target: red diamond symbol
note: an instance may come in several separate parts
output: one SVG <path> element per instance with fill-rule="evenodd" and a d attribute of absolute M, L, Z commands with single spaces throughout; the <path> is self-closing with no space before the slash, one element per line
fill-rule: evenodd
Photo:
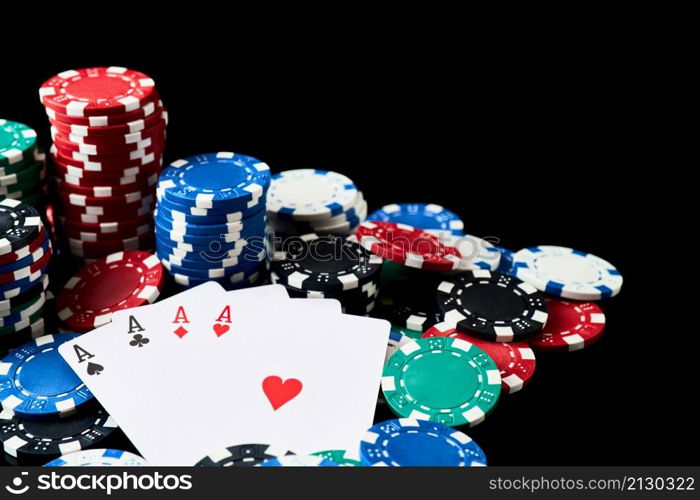
<path fill-rule="evenodd" d="M 179 338 L 183 338 L 188 332 L 188 330 L 181 326 L 178 329 L 174 330 L 174 332 Z"/>

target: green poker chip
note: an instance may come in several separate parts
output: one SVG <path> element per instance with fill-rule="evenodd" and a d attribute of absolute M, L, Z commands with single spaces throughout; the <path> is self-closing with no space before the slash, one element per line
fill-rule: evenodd
<path fill-rule="evenodd" d="M 35 131 L 29 127 L 23 124 L 3 119 L 0 119 L 0 167 L 5 167 L 23 162 L 32 158 L 36 149 L 36 139 L 37 135 Z"/>
<path fill-rule="evenodd" d="M 331 461 L 341 466 L 362 466 L 359 456 L 354 456 L 351 452 L 344 450 L 326 450 L 323 451 L 312 453 L 312 455 L 322 457 Z"/>
<path fill-rule="evenodd" d="M 43 162 L 35 162 L 30 164 L 23 169 L 0 177 L 0 186 L 11 188 L 16 185 L 32 183 L 36 184 L 41 180 L 44 173 L 44 166 Z"/>
<path fill-rule="evenodd" d="M 470 343 L 460 339 L 444 337 L 430 337 L 412 341 L 398 349 L 389 359 L 385 365 L 382 378 L 382 390 L 386 401 L 394 413 L 400 417 L 436 422 L 451 426 L 467 424 L 471 426 L 478 424 L 496 407 L 501 391 L 501 381 L 500 372 L 494 361 L 482 350 Z"/>

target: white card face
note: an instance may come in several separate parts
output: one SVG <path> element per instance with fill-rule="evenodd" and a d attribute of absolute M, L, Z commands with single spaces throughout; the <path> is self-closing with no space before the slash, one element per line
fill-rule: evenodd
<path fill-rule="evenodd" d="M 390 328 L 387 321 L 355 316 L 331 314 L 316 311 L 312 314 L 294 314 L 294 304 L 281 304 L 273 313 L 261 303 L 245 309 L 225 298 L 211 318 L 211 326 L 228 325 L 228 329 L 209 346 L 208 353 L 195 374 L 198 391 L 191 391 L 192 402 L 185 406 L 173 434 L 177 437 L 177 446 L 170 447 L 164 465 L 192 465 L 214 450 L 237 444 L 261 443 L 284 447 L 301 454 L 328 449 L 355 449 L 364 433 L 372 424 Z"/>

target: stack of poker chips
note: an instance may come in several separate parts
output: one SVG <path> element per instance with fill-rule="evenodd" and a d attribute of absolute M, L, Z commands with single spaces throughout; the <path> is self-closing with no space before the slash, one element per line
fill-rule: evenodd
<path fill-rule="evenodd" d="M 290 296 L 297 298 L 319 298 L 338 299 L 345 314 L 367 315 L 373 310 L 379 293 L 379 281 L 383 259 L 370 253 L 353 240 L 335 235 L 317 235 L 312 233 L 303 236 L 286 238 L 281 249 L 272 254 L 269 263 L 270 277 L 271 283 L 284 285 Z"/>
<path fill-rule="evenodd" d="M 274 175 L 267 199 L 267 210 L 269 229 L 277 238 L 302 235 L 310 233 L 348 235 L 354 233 L 357 228 L 367 217 L 367 203 L 350 178 L 336 172 L 310 169 L 287 170 Z"/>
<path fill-rule="evenodd" d="M 45 82 L 40 89 L 40 97 L 50 121 L 53 143 L 51 154 L 56 191 L 55 195 L 65 245 L 71 255 L 90 261 L 121 250 L 149 249 L 153 247 L 153 226 L 151 213 L 155 203 L 155 187 L 162 164 L 167 120 L 167 114 L 155 88 L 153 80 L 143 73 L 119 67 L 97 67 L 62 72 Z"/>
<path fill-rule="evenodd" d="M 26 341 L 0 359 L 0 406 L 0 443 L 5 453 L 4 461 L 16 465 L 43 465 L 65 453 L 123 443 L 125 438 L 114 419 L 100 407 L 91 392 L 57 352 L 61 344 L 77 337 L 77 333 L 60 333 Z"/>
<path fill-rule="evenodd" d="M 269 167 L 258 159 L 229 152 L 219 152 L 198 155 L 173 162 L 163 170 L 158 184 L 155 229 L 157 255 L 178 286 L 188 288 L 209 281 L 217 281 L 227 289 L 243 288 L 258 283 L 265 254 L 265 201 L 270 182 Z"/>
<path fill-rule="evenodd" d="M 46 301 L 46 291 L 49 281 L 46 273 L 52 254 L 52 247 L 46 230 L 37 211 L 30 205 L 9 198 L 0 201 L 0 351 L 10 349 L 44 333 L 44 313 Z"/>
<path fill-rule="evenodd" d="M 3 119 L 0 119 L 0 201 L 7 198 L 18 200 L 38 208 L 42 208 L 44 204 L 46 170 L 45 165 L 45 155 L 37 148 L 37 135 L 34 130 L 23 124 Z"/>

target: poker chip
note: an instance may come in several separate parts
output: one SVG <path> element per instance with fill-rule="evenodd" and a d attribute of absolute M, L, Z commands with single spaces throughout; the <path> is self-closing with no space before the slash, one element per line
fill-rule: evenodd
<path fill-rule="evenodd" d="M 447 337 L 460 339 L 470 343 L 483 350 L 496 364 L 500 371 L 502 393 L 509 394 L 520 391 L 533 377 L 536 365 L 535 354 L 526 342 L 518 342 L 508 343 L 487 341 L 461 332 L 448 323 L 441 323 L 432 327 L 423 334 L 423 338 L 436 337 Z"/>
<path fill-rule="evenodd" d="M 45 291 L 49 283 L 49 279 L 48 275 L 44 275 L 34 286 L 23 292 L 6 299 L 0 300 L 0 314 L 7 312 L 39 296 L 43 292 Z"/>
<path fill-rule="evenodd" d="M 267 211 L 280 217 L 302 221 L 324 219 L 338 214 L 351 208 L 355 203 L 358 197 L 358 190 L 349 178 L 341 174 L 330 171 L 307 169 L 285 171 L 274 175 L 267 197 Z"/>
<path fill-rule="evenodd" d="M 37 211 L 31 206 L 23 203 L 17 200 L 5 199 L 0 201 L 0 256 L 4 256 L 28 246 L 38 236 L 43 225 Z"/>
<path fill-rule="evenodd" d="M 360 453 L 362 464 L 370 466 L 440 466 L 459 467 L 486 466 L 487 462 L 484 452 L 469 436 L 450 427 L 438 423 L 406 418 L 389 420 L 376 424 L 367 431 L 360 444 Z"/>
<path fill-rule="evenodd" d="M 115 466 L 119 467 L 148 466 L 148 464 L 142 457 L 126 451 L 113 449 L 91 449 L 78 451 L 66 454 L 45 464 L 44 467 L 62 467 L 66 466 L 71 467 L 94 467 Z"/>
<path fill-rule="evenodd" d="M 118 426 L 114 419 L 103 410 L 97 409 L 89 413 L 50 420 L 33 420 L 19 416 L 4 408 L 0 415 L 0 440 L 6 453 L 17 459 L 19 465 L 41 465 L 52 459 L 62 455 L 107 443 L 118 434 Z"/>
<path fill-rule="evenodd" d="M 158 206 L 157 211 L 160 215 L 160 219 L 175 223 L 201 225 L 205 226 L 227 224 L 241 221 L 250 217 L 254 217 L 262 207 L 257 207 L 251 211 L 240 211 L 213 215 L 192 213 L 198 209 L 193 208 L 189 209 L 171 204 L 168 200 L 162 198 L 158 200 Z"/>
<path fill-rule="evenodd" d="M 261 200 L 270 183 L 270 173 L 267 164 L 249 156 L 227 152 L 219 152 L 195 156 L 173 162 L 162 171 L 158 188 L 166 199 L 170 199 L 173 203 L 205 209 L 211 209 L 215 206 L 234 210 L 242 210 L 257 205 Z"/>
<path fill-rule="evenodd" d="M 189 243 L 201 246 L 208 245 L 213 241 L 220 241 L 228 243 L 234 242 L 241 239 L 264 235 L 265 227 L 264 220 L 257 221 L 253 220 L 246 223 L 238 232 L 226 231 L 210 234 L 193 234 L 176 229 L 166 229 L 157 217 L 155 220 L 155 230 L 158 235 L 176 242 Z"/>
<path fill-rule="evenodd" d="M 111 146 L 123 146 L 142 143 L 150 139 L 162 139 L 167 123 L 167 114 L 160 113 L 151 116 L 148 121 L 139 120 L 136 124 L 136 130 L 125 130 L 125 133 L 118 133 L 114 129 L 118 127 L 108 127 L 112 133 L 93 134 L 88 126 L 78 128 L 72 125 L 65 125 L 55 121 L 51 121 L 51 132 L 53 139 L 80 145 L 94 145 L 98 151 L 100 147 Z M 132 124 L 125 124 L 125 128 L 130 129 Z"/>
<path fill-rule="evenodd" d="M 90 159 L 89 155 L 85 155 L 75 152 L 65 151 L 52 144 L 50 151 L 53 162 L 61 165 L 65 167 L 70 166 L 80 169 L 87 172 L 110 172 L 114 175 L 120 176 L 124 176 L 123 172 L 128 171 L 134 168 L 142 168 L 161 161 L 161 152 L 152 150 L 129 153 L 125 155 L 103 155 Z"/>
<path fill-rule="evenodd" d="M 30 253 L 16 260 L 4 264 L 0 264 L 0 275 L 12 272 L 29 266 L 41 260 L 51 249 L 50 240 L 40 233 L 43 241 L 40 246 Z M 24 248 L 28 251 L 29 246 Z"/>
<path fill-rule="evenodd" d="M 178 235 L 203 236 L 217 235 L 231 233 L 239 233 L 250 227 L 251 218 L 245 221 L 239 220 L 231 222 L 216 224 L 199 224 L 184 222 L 178 220 L 174 220 L 171 216 L 171 212 L 167 211 L 163 211 L 163 215 L 160 215 L 162 208 L 160 205 L 154 216 L 156 222 L 163 231 L 169 232 L 173 232 Z M 264 211 L 252 217 L 253 225 L 259 229 L 259 225 L 264 225 Z"/>
<path fill-rule="evenodd" d="M 267 460 L 288 455 L 294 455 L 292 452 L 282 448 L 264 444 L 243 444 L 220 449 L 212 452 L 195 464 L 198 467 L 237 467 L 254 466 Z"/>
<path fill-rule="evenodd" d="M 58 347 L 63 343 L 79 336 L 73 332 L 53 335 L 45 335 L 29 342 L 10 352 L 0 363 L 0 401 L 3 411 L 12 412 L 22 418 L 37 418 L 60 417 L 74 413 L 77 408 L 94 399 L 91 392 L 58 353 Z"/>
<path fill-rule="evenodd" d="M 482 350 L 470 343 L 456 338 L 435 337 L 414 340 L 397 350 L 385 364 L 381 384 L 384 397 L 391 409 L 397 416 L 430 421 L 452 426 L 467 424 L 471 426 L 481 423 L 495 407 L 501 392 L 501 379 L 498 368 L 492 359 Z"/>
<path fill-rule="evenodd" d="M 80 117 L 110 115 L 130 112 L 140 108 L 145 104 L 158 100 L 158 95 L 156 91 L 154 81 L 145 74 L 125 68 L 113 66 L 111 67 L 98 67 L 65 71 L 51 78 L 42 84 L 39 91 L 41 102 L 45 107 L 68 116 L 76 116 Z"/>
<path fill-rule="evenodd" d="M 256 466 L 263 467 L 334 467 L 339 465 L 334 462 L 319 455 L 288 455 L 266 460 Z"/>
<path fill-rule="evenodd" d="M 112 314 L 118 310 L 127 309 L 154 302 L 158 297 L 164 285 L 164 270 L 156 256 L 143 251 L 125 251 L 111 254 L 84 267 L 68 281 L 57 297 L 57 313 L 59 318 L 66 326 L 79 332 L 85 332 L 110 322 Z"/>
<path fill-rule="evenodd" d="M 298 289 L 320 291 L 347 290 L 358 288 L 362 282 L 378 274 L 382 264 L 381 259 L 367 252 L 356 243 L 348 241 L 341 237 L 326 235 L 307 234 L 297 239 L 298 245 L 290 243 L 286 252 L 273 256 L 270 269 L 277 274 L 284 283 Z"/>
<path fill-rule="evenodd" d="M 0 327 L 12 325 L 34 316 L 44 307 L 46 299 L 44 294 L 42 294 L 33 300 L 22 309 L 14 311 L 10 311 L 7 315 L 0 317 Z"/>
<path fill-rule="evenodd" d="M 68 246 L 71 252 L 74 256 L 88 258 L 99 258 L 103 255 L 126 251 L 135 251 L 141 248 L 152 248 L 154 239 L 151 234 L 143 234 L 143 235 L 125 238 L 117 237 L 113 239 L 109 239 L 101 238 L 98 242 L 78 240 L 71 238 L 68 239 Z"/>
<path fill-rule="evenodd" d="M 206 279 L 214 279 L 225 278 L 238 273 L 242 273 L 246 276 L 259 270 L 260 264 L 265 256 L 265 251 L 258 251 L 257 255 L 251 254 L 244 255 L 236 265 L 231 266 L 207 268 L 200 268 L 188 267 L 175 264 L 166 259 L 161 259 L 161 263 L 166 270 L 172 274 L 185 275 L 193 278 Z"/>
<path fill-rule="evenodd" d="M 370 221 L 378 221 L 409 225 L 427 232 L 435 230 L 442 231 L 448 231 L 457 236 L 461 236 L 464 226 L 462 220 L 453 212 L 438 204 L 414 203 L 404 203 L 400 204 L 392 204 L 386 205 L 380 209 L 373 212 L 366 218 Z"/>
<path fill-rule="evenodd" d="M 444 313 L 445 321 L 455 325 L 458 330 L 489 340 L 499 342 L 510 342 L 525 339 L 541 329 L 547 320 L 547 307 L 543 296 L 532 286 L 514 277 L 500 273 L 482 270 L 478 271 L 468 271 L 439 284 L 437 291 L 438 304 Z"/>
<path fill-rule="evenodd" d="M 154 114 L 159 108 L 163 108 L 162 101 L 145 103 L 141 107 L 128 112 L 108 115 L 82 116 L 71 116 L 57 112 L 51 108 L 45 107 L 45 111 L 49 119 L 52 123 L 56 122 L 74 127 L 82 127 L 91 131 L 95 131 L 99 132 L 105 128 L 105 133 L 109 135 L 115 132 L 106 129 L 113 126 L 118 126 L 143 120 Z M 115 133 L 123 133 L 118 129 Z"/>
<path fill-rule="evenodd" d="M 412 338 L 404 334 L 402 329 L 392 325 L 389 336 L 387 349 L 385 357 L 385 364 L 394 353 L 394 352 L 413 340 Z M 420 338 L 420 332 L 418 332 L 419 336 Z"/>
<path fill-rule="evenodd" d="M 0 335 L 0 352 L 6 352 L 34 339 L 40 338 L 46 333 L 47 327 L 47 322 L 41 317 L 32 322 L 22 321 L 22 328 L 16 328 L 13 333 Z"/>
<path fill-rule="evenodd" d="M 379 293 L 378 281 L 382 263 L 381 259 L 368 252 L 355 242 L 348 240 L 341 236 L 308 234 L 288 239 L 280 251 L 274 253 L 269 264 L 271 281 L 285 286 L 290 296 L 312 298 L 330 298 L 339 300 L 345 313 L 366 315 L 373 310 Z"/>
<path fill-rule="evenodd" d="M 21 268 L 5 273 L 0 274 L 0 284 L 6 284 L 16 282 L 31 276 L 37 272 L 47 267 L 52 254 L 50 246 L 46 253 L 39 259 L 35 262 L 23 268 Z"/>
<path fill-rule="evenodd" d="M 32 159 L 36 148 L 37 133 L 29 127 L 23 124 L 3 119 L 0 119 L 0 167 L 6 169 L 11 165 L 22 165 L 24 162 Z M 8 169 L 7 171 L 3 171 L 0 175 L 5 175 L 14 171 Z"/>
<path fill-rule="evenodd" d="M 88 185 L 86 186 L 80 185 L 80 178 L 77 184 L 65 181 L 56 176 L 56 184 L 58 189 L 69 194 L 73 193 L 87 197 L 98 198 L 111 198 L 120 195 L 127 195 L 136 191 L 142 192 L 142 197 L 152 193 L 150 188 L 155 185 L 158 179 L 157 173 L 154 173 L 147 177 L 140 179 L 133 177 L 133 179 L 138 179 L 137 182 L 129 183 L 121 183 L 122 177 L 119 184 L 109 185 Z M 144 189 L 148 192 L 143 193 Z M 70 176 L 65 176 L 71 179 Z"/>
<path fill-rule="evenodd" d="M 443 313 L 439 307 L 436 298 L 435 285 L 433 281 L 420 277 L 415 277 L 415 279 L 395 284 L 388 284 L 383 289 L 375 316 L 383 318 L 393 324 L 405 329 L 406 333 L 418 332 L 411 337 L 420 338 L 422 333 L 437 323 L 442 322 L 444 317 Z"/>
<path fill-rule="evenodd" d="M 513 255 L 513 273 L 520 279 L 530 284 L 539 290 L 555 296 L 577 300 L 598 300 L 614 296 L 621 290 L 623 279 L 619 271 L 610 263 L 592 254 L 565 247 L 553 246 L 539 246 L 520 250 Z"/>
<path fill-rule="evenodd" d="M 507 274 L 513 274 L 513 256 L 515 252 L 506 248 L 494 245 L 493 247 L 501 254 L 501 256 L 498 268 L 496 270 L 499 272 Z"/>
<path fill-rule="evenodd" d="M 340 466 L 360 466 L 362 465 L 356 452 L 352 452 L 344 450 L 325 450 L 310 454 L 313 456 L 318 456 L 330 461 Z"/>
<path fill-rule="evenodd" d="M 411 226 L 386 222 L 368 222 L 361 223 L 357 230 L 357 238 L 363 247 L 382 258 L 391 260 L 409 267 L 434 271 L 449 271 L 463 268 L 464 264 L 461 254 L 456 248 L 442 244 L 437 236 L 422 231 Z"/>
<path fill-rule="evenodd" d="M 234 274 L 231 274 L 221 278 L 200 277 L 194 276 L 190 273 L 185 274 L 179 273 L 172 273 L 171 276 L 176 284 L 188 288 L 194 287 L 210 281 L 215 281 L 219 283 L 225 288 L 229 290 L 250 286 L 258 282 L 260 275 L 260 264 L 255 262 L 255 265 L 240 270 Z"/>
<path fill-rule="evenodd" d="M 595 303 L 587 302 L 572 302 L 546 298 L 549 315 L 546 323 L 542 330 L 534 335 L 529 341 L 530 346 L 537 351 L 548 352 L 563 352 L 580 350 L 591 345 L 599 340 L 603 333 L 605 325 L 605 316 L 603 312 Z"/>

